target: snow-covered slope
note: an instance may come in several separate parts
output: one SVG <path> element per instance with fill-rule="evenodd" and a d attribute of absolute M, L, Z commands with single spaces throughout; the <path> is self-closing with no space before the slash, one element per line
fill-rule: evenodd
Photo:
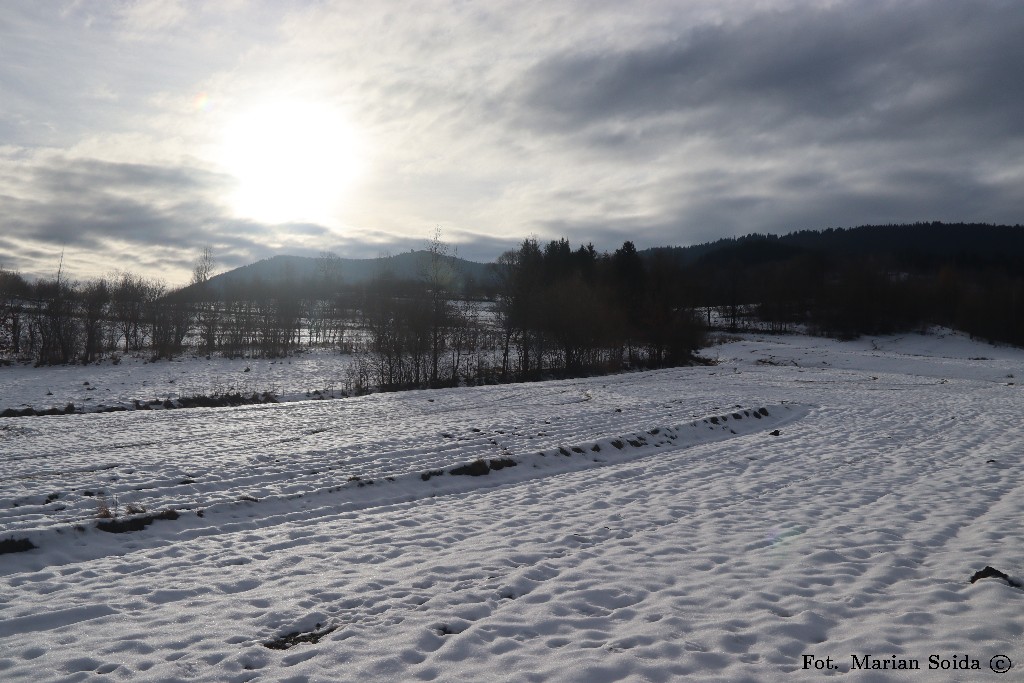
<path fill-rule="evenodd" d="M 525 681 L 815 680 L 830 675 L 853 680 L 1008 680 L 1024 665 L 1024 591 L 999 578 L 969 579 L 988 564 L 1012 576 L 1024 573 L 1021 390 L 1017 383 L 1024 355 L 947 334 L 841 343 L 798 337 L 748 338 L 713 348 L 721 364 L 575 381 L 370 396 L 355 399 L 232 408 L 0 419 L 0 540 L 29 540 L 37 549 L 0 555 L 0 680 L 295 681 Z M 119 516 L 133 505 L 135 521 L 174 507 L 177 519 L 157 519 L 128 534 L 100 531 L 96 512 L 116 505 Z M 851 654 L 881 662 L 918 661 L 922 672 L 853 671 Z M 1006 678 L 989 670 L 996 655 L 1022 660 Z M 932 654 L 939 667 L 978 663 L 981 671 L 929 667 Z"/>

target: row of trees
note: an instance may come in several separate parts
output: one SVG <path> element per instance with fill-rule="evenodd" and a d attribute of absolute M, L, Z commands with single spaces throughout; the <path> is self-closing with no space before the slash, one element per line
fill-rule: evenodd
<path fill-rule="evenodd" d="M 127 272 L 79 283 L 59 279 L 28 282 L 17 274 L 0 270 L 0 354 L 33 360 L 38 364 L 91 363 L 117 353 L 149 352 L 154 359 L 173 357 L 189 348 L 202 353 L 220 352 L 228 357 L 252 356 L 277 357 L 293 352 L 301 343 L 341 345 L 348 309 L 339 307 L 339 297 L 327 300 L 303 298 L 297 290 L 255 283 L 229 287 L 215 297 L 201 291 L 169 290 L 162 282 Z"/>
<path fill-rule="evenodd" d="M 717 310 L 723 328 L 737 330 L 753 324 L 769 331 L 784 332 L 799 327 L 812 333 L 841 338 L 912 331 L 936 324 L 961 330 L 988 341 L 1024 345 L 1024 273 L 1014 265 L 951 259 L 923 261 L 911 252 L 902 256 L 870 252 L 837 254 L 817 249 L 798 248 L 782 250 L 769 239 L 752 239 L 695 261 L 689 271 L 705 285 L 702 300 L 709 310 Z"/>
<path fill-rule="evenodd" d="M 78 361 L 93 362 L 118 349 L 128 352 L 152 349 L 159 355 L 167 355 L 181 348 L 189 329 L 190 311 L 179 303 L 166 299 L 167 289 L 163 282 L 127 272 L 79 283 L 66 280 L 59 275 L 51 280 L 45 279 L 30 283 L 16 273 L 0 270 L 0 351 L 17 357 L 30 358 L 41 364 L 64 364 Z"/>
<path fill-rule="evenodd" d="M 14 273 L 0 271 L 0 352 L 46 364 L 99 361 L 111 353 L 148 352 L 155 358 L 167 358 L 188 349 L 206 354 L 277 356 L 289 354 L 304 345 L 321 345 L 356 352 L 354 385 L 391 388 L 505 381 L 596 372 L 626 367 L 649 367 L 687 362 L 701 343 L 704 329 L 695 311 L 695 291 L 685 273 L 668 259 L 645 263 L 630 241 L 611 254 L 598 254 L 591 244 L 573 249 L 565 239 L 542 245 L 530 238 L 497 260 L 488 300 L 459 276 L 439 233 L 434 235 L 419 273 L 395 273 L 384 267 L 373 280 L 362 286 L 342 285 L 337 258 L 322 254 L 316 276 L 308 280 L 209 286 L 214 263 L 208 250 L 197 261 L 190 287 L 170 291 L 162 282 L 126 272 L 77 284 L 60 277 L 30 283 Z"/>
<path fill-rule="evenodd" d="M 839 338 L 904 331 L 941 323 L 990 340 L 1024 344 L 1024 277 L 1015 256 L 966 255 L 959 241 L 955 260 L 939 252 L 923 258 L 907 245 L 896 251 L 815 248 L 812 234 L 796 233 L 797 240 L 753 235 L 693 254 L 669 249 L 640 254 L 630 241 L 611 253 L 599 253 L 590 244 L 574 247 L 565 238 L 542 244 L 531 237 L 493 263 L 491 282 L 471 285 L 457 272 L 449 248 L 436 233 L 416 273 L 389 271 L 387 258 L 376 277 L 362 286 L 343 284 L 338 257 L 323 253 L 312 276 L 210 286 L 214 262 L 208 250 L 197 260 L 190 287 L 171 291 L 162 282 L 125 272 L 80 283 L 58 277 L 29 283 L 15 273 L 0 271 L 0 353 L 44 363 L 94 362 L 113 352 L 144 352 L 164 358 L 186 350 L 229 356 L 282 356 L 312 344 L 354 352 L 353 385 L 395 388 L 509 381 L 687 363 L 712 325 L 735 331 L 752 324 L 777 333 L 799 328 Z M 827 231 L 818 236 L 827 243 L 851 239 L 847 233 Z M 999 239 L 1018 234 L 1016 229 L 999 228 Z"/>
<path fill-rule="evenodd" d="M 154 359 L 174 357 L 189 348 L 202 353 L 219 352 L 228 357 L 253 356 L 275 357 L 289 354 L 302 343 L 343 346 L 346 323 L 352 316 L 346 293 L 341 290 L 337 270 L 324 270 L 333 281 L 230 284 L 215 291 L 207 285 L 215 264 L 208 249 L 196 261 L 190 286 L 172 290 L 163 282 L 126 271 L 78 283 L 61 276 L 30 282 L 15 272 L 0 270 L 0 356 L 12 356 L 42 364 L 91 363 L 117 353 L 150 353 Z M 327 264 L 338 260 L 327 253 L 321 259 Z"/>
<path fill-rule="evenodd" d="M 360 380 L 382 387 L 435 386 L 465 382 L 498 382 L 609 371 L 627 367 L 652 367 L 689 362 L 703 342 L 704 328 L 695 309 L 694 291 L 682 270 L 666 259 L 646 264 L 629 241 L 612 254 L 599 254 L 591 244 L 574 249 L 564 238 L 542 246 L 534 239 L 525 239 L 517 249 L 503 253 L 495 265 L 494 299 L 484 304 L 456 291 L 446 247 L 435 235 L 424 270 L 416 282 L 402 282 L 386 272 L 363 290 L 360 308 L 369 353 L 360 367 Z"/>
<path fill-rule="evenodd" d="M 629 240 L 612 254 L 598 254 L 591 244 L 573 250 L 567 240 L 551 241 L 542 248 L 534 239 L 526 239 L 517 250 L 506 252 L 497 260 L 498 288 L 496 311 L 501 337 L 503 378 L 513 373 L 525 377 L 554 368 L 570 374 L 624 366 L 657 366 L 687 362 L 703 340 L 703 329 L 696 313 L 695 289 L 683 270 L 664 259 L 645 264 Z"/>

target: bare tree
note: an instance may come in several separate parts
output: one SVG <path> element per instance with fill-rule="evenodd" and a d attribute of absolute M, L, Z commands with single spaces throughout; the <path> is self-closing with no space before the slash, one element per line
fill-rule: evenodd
<path fill-rule="evenodd" d="M 212 250 L 210 246 L 205 246 L 201 254 L 196 260 L 193 266 L 191 284 L 204 284 L 209 280 L 213 273 L 215 266 L 215 261 Z"/>
<path fill-rule="evenodd" d="M 453 317 L 452 313 L 451 298 L 456 274 L 449 255 L 450 247 L 441 237 L 441 228 L 437 227 L 427 250 L 428 256 L 421 279 L 425 287 L 429 310 L 430 370 L 430 382 L 433 387 L 439 384 L 439 361 L 444 350 L 446 331 Z"/>
<path fill-rule="evenodd" d="M 143 325 L 145 314 L 145 282 L 143 278 L 128 271 L 124 271 L 115 275 L 112 280 L 111 303 L 111 312 L 121 337 L 124 341 L 124 352 L 141 349 L 144 339 Z"/>
<path fill-rule="evenodd" d="M 21 353 L 21 340 L 23 329 L 25 311 L 31 286 L 19 273 L 5 270 L 0 267 L 0 351 L 9 351 L 16 356 Z"/>
<path fill-rule="evenodd" d="M 111 297 L 110 287 L 105 279 L 100 278 L 89 281 L 81 288 L 82 314 L 85 336 L 84 361 L 88 363 L 102 358 L 103 348 L 104 326 L 109 314 L 109 308 Z"/>

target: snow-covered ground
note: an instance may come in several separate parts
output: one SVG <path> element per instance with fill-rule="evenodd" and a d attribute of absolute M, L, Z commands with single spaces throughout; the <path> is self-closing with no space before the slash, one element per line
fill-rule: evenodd
<path fill-rule="evenodd" d="M 93 365 L 73 365 L 35 368 L 30 364 L 15 364 L 0 368 L 0 410 L 30 408 L 41 410 L 73 404 L 78 412 L 90 412 L 115 407 L 133 408 L 136 401 L 146 403 L 150 401 L 219 394 L 240 393 L 246 396 L 256 393 L 271 392 L 282 401 L 341 396 L 352 357 L 325 349 L 312 349 L 302 354 L 284 359 L 238 359 L 185 355 L 174 359 L 150 362 L 145 355 L 123 355 L 115 365 L 109 359 Z"/>
<path fill-rule="evenodd" d="M 1016 379 L 1024 369 L 1024 352 L 941 333 L 838 342 L 802 337 L 749 336 L 707 350 L 719 365 L 576 380 L 228 408 L 0 419 L 0 541 L 29 541 L 38 548 L 0 555 L 0 680 L 7 681 L 741 681 L 816 680 L 828 676 L 857 680 L 1017 680 L 1024 667 L 1024 591 L 999 578 L 968 579 L 988 564 L 1012 576 L 1024 573 L 1024 398 Z M 103 508 L 140 526 L 147 516 L 174 508 L 178 514 L 124 534 L 99 530 Z M 868 654 L 878 663 L 919 662 L 920 672 L 850 670 Z M 1017 663 L 1007 676 L 990 670 L 1000 654 Z"/>

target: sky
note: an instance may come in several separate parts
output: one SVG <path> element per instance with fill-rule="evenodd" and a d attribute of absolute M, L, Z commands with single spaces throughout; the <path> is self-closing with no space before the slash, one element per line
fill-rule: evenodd
<path fill-rule="evenodd" d="M 280 253 L 369 257 L 424 247 L 437 230 L 458 256 L 486 262 L 530 236 L 613 250 L 628 239 L 640 247 L 696 244 L 727 236 L 922 220 L 1024 223 L 1024 3 L 935 1 L 525 0 L 382 2 L 318 0 L 157 0 L 65 1 L 7 0 L 0 5 L 0 267 L 38 277 L 63 271 L 83 280 L 125 269 L 181 285 L 206 246 L 222 271 Z"/>

